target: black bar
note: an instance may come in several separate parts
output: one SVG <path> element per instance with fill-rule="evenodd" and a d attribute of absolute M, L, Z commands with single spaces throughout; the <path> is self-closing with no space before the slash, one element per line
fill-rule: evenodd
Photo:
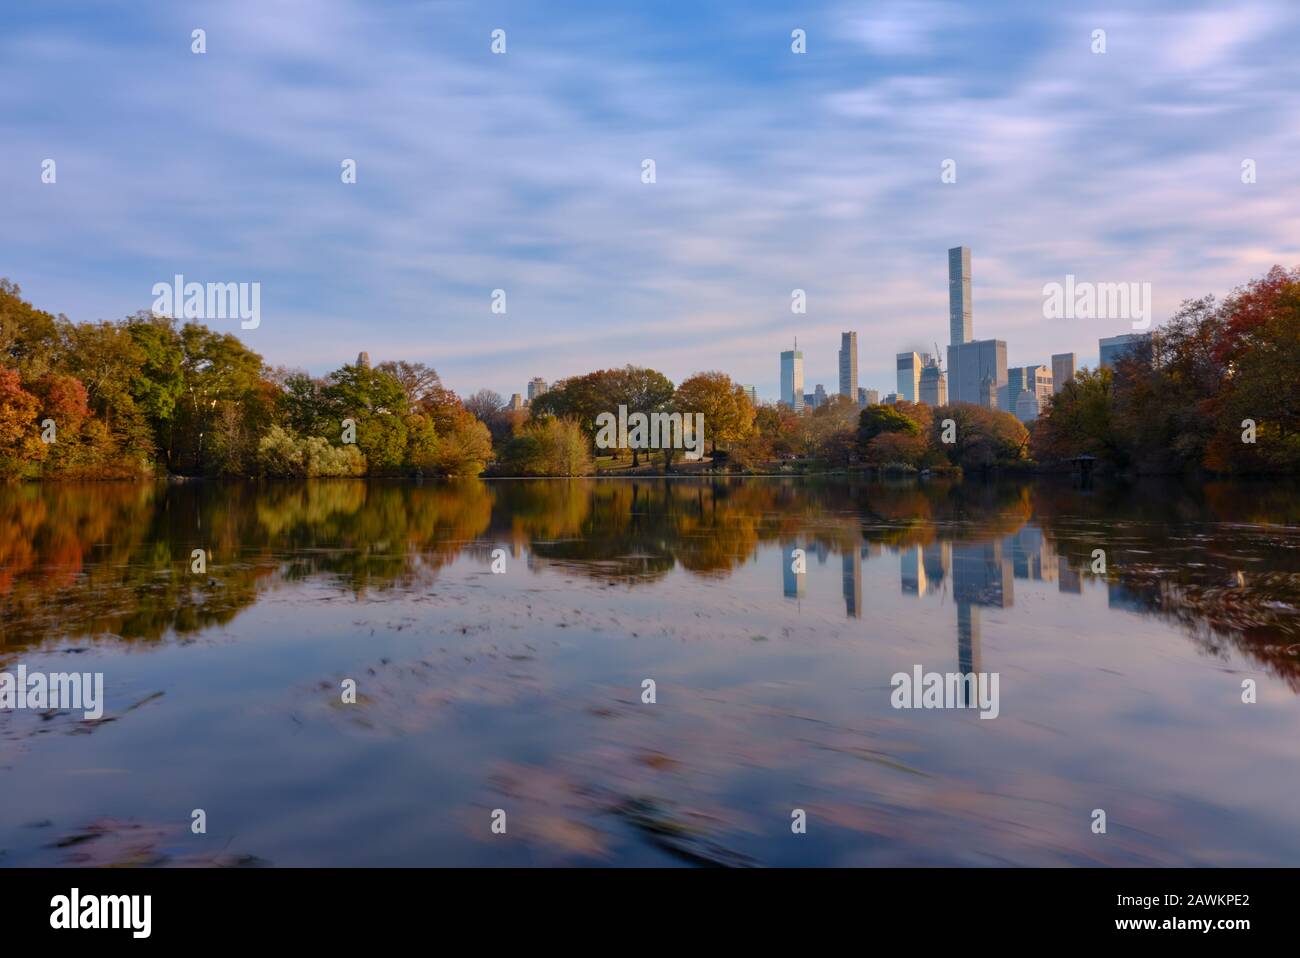
<path fill-rule="evenodd" d="M 1130 940 L 1139 944 L 1185 943 L 1196 938 L 1227 946 L 1289 929 L 1296 877 L 1295 870 L 913 869 L 891 870 L 723 870 L 291 869 L 127 870 L 17 869 L 0 872 L 6 947 L 26 942 L 134 942 L 131 929 L 52 929 L 53 899 L 77 889 L 82 903 L 90 896 L 150 895 L 149 941 L 209 945 L 263 943 L 357 947 L 420 941 L 432 930 L 448 948 L 461 933 L 489 948 L 519 934 L 539 948 L 555 938 L 633 949 L 659 941 L 691 941 L 718 936 L 732 942 L 791 931 L 844 932 L 863 943 L 884 939 L 976 949 L 1006 944 Z M 1246 922 L 1249 927 L 1164 927 L 1164 922 Z M 1117 928 L 1118 921 L 1154 922 L 1154 927 Z"/>

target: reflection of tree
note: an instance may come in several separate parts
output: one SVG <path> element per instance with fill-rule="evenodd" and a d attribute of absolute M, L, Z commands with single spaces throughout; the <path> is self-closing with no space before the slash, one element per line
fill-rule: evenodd
<path fill-rule="evenodd" d="M 0 605 L 3 609 L 0 645 L 14 647 L 64 635 L 114 635 L 130 639 L 156 639 L 170 629 L 186 633 L 228 620 L 255 598 L 255 581 L 266 569 L 244 569 L 225 577 L 189 576 L 189 552 L 167 529 L 179 519 L 155 484 L 85 484 L 0 487 Z"/>
<path fill-rule="evenodd" d="M 1230 484 L 1131 486 L 1085 491 L 1060 483 L 874 483 L 844 478 L 719 479 L 519 480 L 485 483 L 326 480 L 286 483 L 79 484 L 0 486 L 0 651 L 63 636 L 116 636 L 129 640 L 155 640 L 228 622 L 270 587 L 318 577 L 355 593 L 408 587 L 429 578 L 464 551 L 484 561 L 487 548 L 502 543 L 531 552 L 534 569 L 561 563 L 567 573 L 636 584 L 661 578 L 677 567 L 697 576 L 725 577 L 768 544 L 841 555 L 849 612 L 860 610 L 854 561 L 868 542 L 916 552 L 915 561 L 931 577 L 929 552 L 948 542 L 956 556 L 1016 533 L 1032 518 L 1074 579 L 1090 574 L 1092 549 L 1106 548 L 1112 603 L 1174 620 L 1213 652 L 1230 642 L 1264 665 L 1300 683 L 1300 660 L 1289 651 L 1300 628 L 1300 550 L 1291 531 L 1300 516 L 1300 497 L 1295 486 Z M 190 573 L 191 553 L 198 548 L 208 553 L 206 573 Z"/>
<path fill-rule="evenodd" d="M 1228 645 L 1286 680 L 1291 687 L 1300 690 L 1300 659 L 1294 653 L 1300 622 L 1295 610 L 1300 604 L 1300 543 L 1291 531 L 1300 516 L 1300 485 L 1274 481 L 1255 483 L 1139 483 L 1080 490 L 1067 483 L 1043 483 L 1033 487 L 1034 514 L 1064 560 L 1083 577 L 1106 580 L 1112 604 L 1160 617 L 1180 626 L 1211 654 L 1221 654 Z M 1093 549 L 1105 550 L 1106 573 L 1092 575 Z"/>
<path fill-rule="evenodd" d="M 170 632 L 183 635 L 229 621 L 277 582 L 327 574 L 355 592 L 406 583 L 441 566 L 489 528 L 492 494 L 483 483 L 397 483 L 320 480 L 289 484 L 193 483 L 167 487 L 151 484 L 55 484 L 0 487 L 0 646 L 16 647 L 58 637 L 111 635 L 125 639 L 157 640 Z M 201 575 L 191 572 L 192 551 L 204 551 L 207 569 Z"/>

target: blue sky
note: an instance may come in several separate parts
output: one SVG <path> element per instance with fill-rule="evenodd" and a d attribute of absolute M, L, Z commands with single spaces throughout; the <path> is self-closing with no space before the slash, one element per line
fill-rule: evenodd
<path fill-rule="evenodd" d="M 0 6 L 0 270 L 39 305 L 77 320 L 114 319 L 150 306 L 152 285 L 182 272 L 188 280 L 262 283 L 262 326 L 236 333 L 271 362 L 326 372 L 360 352 L 432 363 L 452 389 L 520 392 L 533 374 L 552 379 L 628 362 L 660 368 L 674 379 L 716 367 L 776 398 L 779 353 L 798 335 L 808 383 L 835 389 L 839 331 L 859 331 L 861 384 L 891 391 L 895 352 L 947 342 L 946 248 L 972 246 L 975 335 L 1006 339 L 1013 366 L 1072 349 L 1094 363 L 1098 337 L 1129 331 L 1124 321 L 1043 319 L 1042 286 L 1072 273 L 1082 281 L 1151 283 L 1157 324 L 1185 298 L 1226 291 L 1276 264 L 1300 264 L 1300 5 L 1291 2 L 1075 4 L 885 0 L 869 3 L 418 2 L 414 0 L 4 1 Z M 790 314 L 791 289 L 807 290 L 808 314 Z M 340 183 L 342 159 L 358 161 L 357 185 Z M 508 313 L 490 313 L 491 290 L 506 289 Z M 207 54 L 190 53 L 192 29 L 207 30 Z M 57 160 L 57 184 L 40 183 L 43 159 Z M 490 32 L 506 30 L 507 54 L 490 53 Z M 792 29 L 807 31 L 807 54 L 790 52 Z M 656 160 L 657 183 L 641 183 L 642 159 Z M 957 183 L 939 182 L 944 159 L 957 161 Z M 1107 53 L 1090 52 L 1092 30 L 1106 30 Z M 1240 182 L 1244 158 L 1256 160 L 1258 182 Z"/>

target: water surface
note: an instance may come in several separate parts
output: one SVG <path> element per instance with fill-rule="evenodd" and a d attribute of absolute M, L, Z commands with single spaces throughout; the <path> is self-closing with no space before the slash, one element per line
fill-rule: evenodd
<path fill-rule="evenodd" d="M 454 482 L 450 484 L 370 481 L 0 486 L 0 669 L 104 672 L 108 710 L 98 723 L 69 712 L 0 711 L 0 864 L 401 865 L 679 864 L 794 865 L 1300 865 L 1300 494 L 1293 486 L 1229 484 L 1079 488 L 1054 483 L 876 484 L 838 479 L 646 480 Z M 895 710 L 890 704 L 892 674 L 923 670 L 998 673 L 999 717 L 982 721 L 977 710 Z M 191 810 L 207 812 L 207 835 L 190 833 Z M 806 810 L 808 834 L 791 833 L 791 810 Z M 491 833 L 493 809 L 506 811 L 506 835 Z M 1093 809 L 1106 810 L 1107 834 L 1092 833 Z M 358 683 L 357 704 L 341 702 L 345 679 Z M 209 555 L 203 575 L 190 571 L 195 548 Z M 643 680 L 655 680 L 656 703 L 642 702 Z M 1242 702 L 1244 679 L 1255 681 L 1257 702 Z"/>

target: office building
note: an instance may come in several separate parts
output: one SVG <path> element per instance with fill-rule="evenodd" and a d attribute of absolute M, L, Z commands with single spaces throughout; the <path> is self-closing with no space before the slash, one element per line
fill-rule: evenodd
<path fill-rule="evenodd" d="M 986 378 L 981 382 L 979 394 L 979 405 L 989 409 L 999 409 L 999 397 L 1000 389 L 996 385 L 992 379 Z M 1001 390 L 1006 390 L 1004 385 Z"/>
<path fill-rule="evenodd" d="M 883 400 L 883 404 L 888 405 L 894 405 L 900 398 L 897 393 L 888 393 Z"/>
<path fill-rule="evenodd" d="M 759 403 L 756 386 L 752 385 L 746 385 L 742 387 L 745 394 L 748 398 L 751 404 L 756 408 L 758 407 Z"/>
<path fill-rule="evenodd" d="M 826 404 L 828 400 L 828 395 L 822 383 L 815 386 L 814 395 L 813 408 L 818 408 Z"/>
<path fill-rule="evenodd" d="M 1099 340 L 1100 368 L 1109 368 L 1113 370 L 1117 361 L 1124 356 L 1149 345 L 1151 333 L 1137 333 L 1135 334 L 1124 334 Z"/>
<path fill-rule="evenodd" d="M 527 396 L 529 403 L 549 390 L 549 386 L 545 380 L 539 377 L 535 377 L 529 381 L 527 388 Z"/>
<path fill-rule="evenodd" d="M 1012 413 L 1023 423 L 1033 422 L 1037 419 L 1041 411 L 1040 401 L 1032 392 L 1025 390 L 1020 392 L 1016 398 L 1014 405 L 1008 407 L 1007 411 Z"/>
<path fill-rule="evenodd" d="M 897 353 L 897 394 L 900 399 L 912 402 L 919 402 L 919 388 L 921 373 L 924 363 L 922 355 L 915 352 Z"/>
<path fill-rule="evenodd" d="M 522 396 L 518 393 L 513 393 L 509 403 L 509 409 L 516 411 L 522 410 L 524 407 Z"/>
<path fill-rule="evenodd" d="M 1053 393 L 1059 393 L 1066 383 L 1073 381 L 1077 372 L 1077 357 L 1074 352 L 1055 354 L 1051 356 L 1053 384 Z"/>
<path fill-rule="evenodd" d="M 841 346 L 839 352 L 839 394 L 852 400 L 856 400 L 857 393 L 858 361 L 857 332 L 841 332 Z"/>
<path fill-rule="evenodd" d="M 932 407 L 947 405 L 948 396 L 946 376 L 935 358 L 931 357 L 922 369 L 919 384 L 919 401 Z"/>
<path fill-rule="evenodd" d="M 796 340 L 796 348 L 780 353 L 780 401 L 792 410 L 801 410 L 804 405 L 803 380 L 803 353 L 798 350 Z"/>
<path fill-rule="evenodd" d="M 1023 367 L 1015 367 L 1008 370 L 1008 380 L 1007 385 L 1000 398 L 999 407 L 1014 414 L 1023 422 L 1030 422 L 1037 418 L 1046 399 L 1053 394 L 1053 376 L 1045 365 L 1031 365 Z"/>
<path fill-rule="evenodd" d="M 971 266 L 970 251 L 968 247 L 961 246 L 949 249 L 948 254 L 950 329 L 950 345 L 959 345 L 971 341 L 973 337 L 973 325 L 971 295 Z"/>
<path fill-rule="evenodd" d="M 998 392 L 1007 384 L 1006 343 L 1001 340 L 979 340 L 948 346 L 947 381 L 949 400 L 983 405 L 989 408 L 997 408 Z"/>
<path fill-rule="evenodd" d="M 880 404 L 880 394 L 878 390 L 873 389 L 859 388 L 860 405 L 876 405 Z"/>

